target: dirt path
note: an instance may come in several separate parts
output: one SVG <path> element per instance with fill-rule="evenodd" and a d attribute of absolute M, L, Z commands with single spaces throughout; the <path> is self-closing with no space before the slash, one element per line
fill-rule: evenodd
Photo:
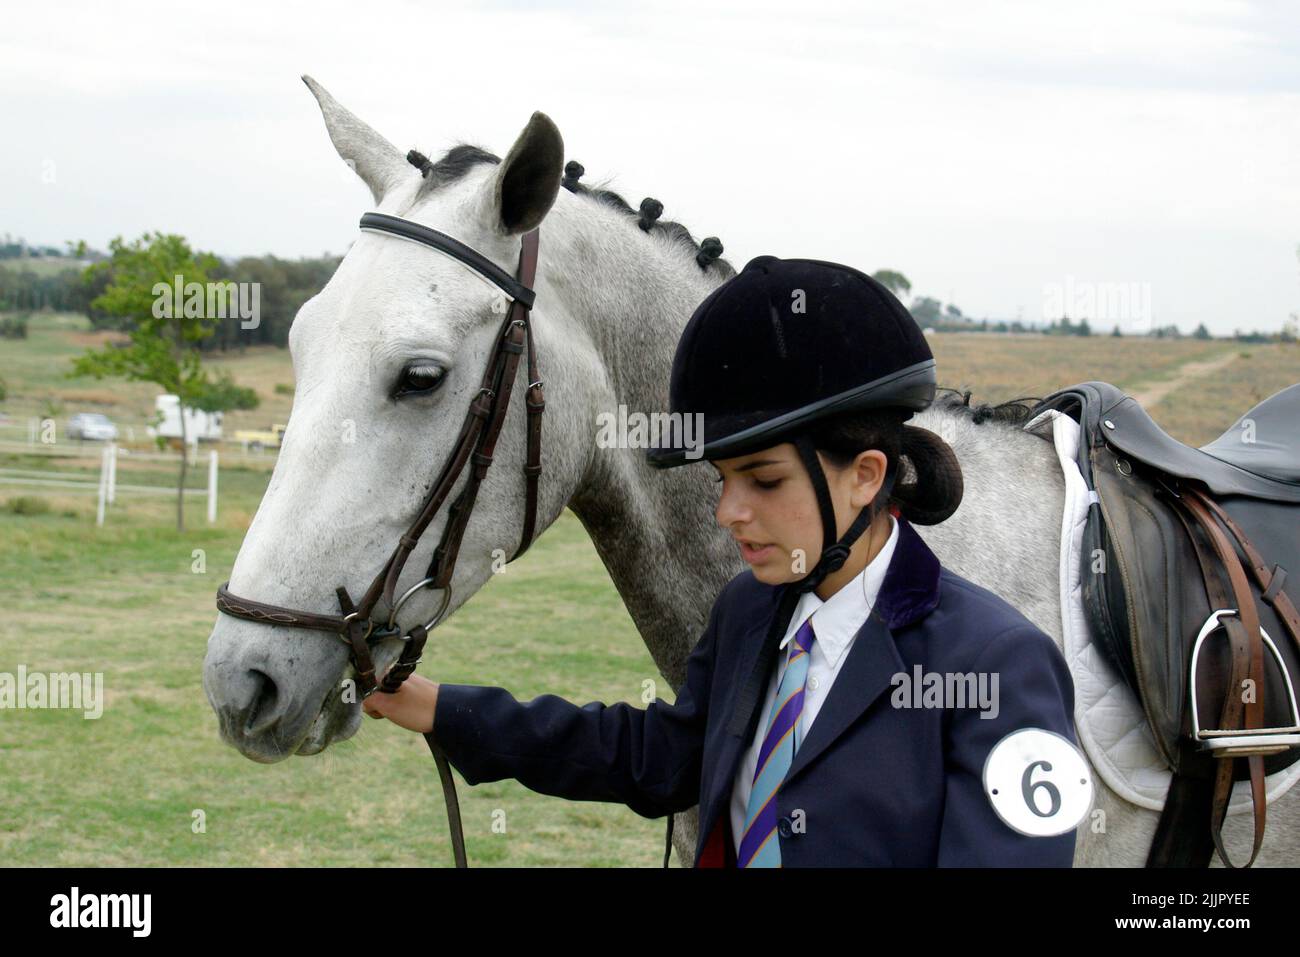
<path fill-rule="evenodd" d="M 1162 400 L 1174 391 L 1195 380 L 1219 371 L 1235 360 L 1239 354 L 1235 351 L 1230 351 L 1222 355 L 1208 360 L 1189 362 L 1179 367 L 1175 375 L 1171 378 L 1153 383 L 1130 393 L 1142 406 L 1149 408 Z"/>

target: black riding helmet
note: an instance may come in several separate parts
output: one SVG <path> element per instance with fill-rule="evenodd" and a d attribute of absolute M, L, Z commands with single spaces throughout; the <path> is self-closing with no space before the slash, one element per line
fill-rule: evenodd
<path fill-rule="evenodd" d="M 896 297 L 877 281 L 851 267 L 823 261 L 762 256 L 749 261 L 743 271 L 714 290 L 696 309 L 678 341 L 670 381 L 670 413 L 703 414 L 703 447 L 684 445 L 682 430 L 646 453 L 651 466 L 667 469 L 701 459 L 733 458 L 789 441 L 795 444 L 813 483 L 823 522 L 823 551 L 815 568 L 796 584 L 796 591 L 809 591 L 846 562 L 850 548 L 894 491 L 899 463 L 892 460 L 881 491 L 838 541 L 829 490 L 808 427 L 845 412 L 885 409 L 898 410 L 900 424 L 932 403 L 936 386 L 934 358 L 921 330 Z M 931 432 L 903 425 L 903 454 L 916 474 L 899 512 L 919 524 L 936 524 L 955 512 L 962 495 L 961 470 L 950 447 Z"/>

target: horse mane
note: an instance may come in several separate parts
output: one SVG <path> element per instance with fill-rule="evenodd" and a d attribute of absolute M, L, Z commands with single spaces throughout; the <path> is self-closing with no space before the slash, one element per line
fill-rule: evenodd
<path fill-rule="evenodd" d="M 970 390 L 961 391 L 949 388 L 939 388 L 933 404 L 934 408 L 962 415 L 971 420 L 976 426 L 988 422 L 1019 427 L 1031 420 L 1033 409 L 1041 399 L 1034 397 L 1021 397 L 997 404 L 981 403 L 971 405 L 972 394 Z"/>
<path fill-rule="evenodd" d="M 585 171 L 580 164 L 570 160 L 566 165 L 562 186 L 576 195 L 583 196 L 621 213 L 644 231 L 659 230 L 687 251 L 702 269 L 715 268 L 725 279 L 735 275 L 735 270 L 729 262 L 721 257 L 722 245 L 716 238 L 710 237 L 698 243 L 682 223 L 659 219 L 663 204 L 651 198 L 643 199 L 640 210 L 633 208 L 618 192 L 602 187 L 590 187 L 577 181 Z M 452 147 L 436 162 L 415 151 L 408 154 L 408 160 L 423 172 L 426 182 L 420 192 L 431 191 L 461 178 L 472 168 L 481 164 L 498 164 L 502 161 L 497 155 L 476 145 L 461 143 Z"/>

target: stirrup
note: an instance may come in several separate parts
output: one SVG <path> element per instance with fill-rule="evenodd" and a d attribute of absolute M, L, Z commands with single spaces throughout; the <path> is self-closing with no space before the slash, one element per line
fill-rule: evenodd
<path fill-rule="evenodd" d="M 1300 712 L 1290 674 L 1276 646 L 1261 624 L 1260 631 L 1262 639 L 1282 674 L 1291 708 L 1293 722 L 1287 727 L 1244 729 L 1200 729 L 1196 683 L 1199 652 L 1204 641 L 1211 633 L 1221 628 L 1219 620 L 1222 616 L 1238 616 L 1238 609 L 1220 609 L 1211 613 L 1201 628 L 1193 647 L 1189 679 L 1191 702 L 1192 737 L 1202 750 L 1215 753 L 1219 757 L 1227 757 L 1276 754 L 1300 746 Z M 1229 693 L 1237 693 L 1237 689 L 1229 689 Z"/>

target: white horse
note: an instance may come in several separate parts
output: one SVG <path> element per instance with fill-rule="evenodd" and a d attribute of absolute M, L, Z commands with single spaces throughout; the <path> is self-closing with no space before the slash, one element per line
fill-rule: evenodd
<path fill-rule="evenodd" d="M 671 359 L 681 330 L 696 305 L 735 270 L 723 260 L 709 260 L 680 225 L 661 221 L 640 229 L 638 214 L 614 194 L 581 186 L 554 191 L 563 150 L 559 132 L 545 115 L 535 114 L 503 160 L 475 147 L 456 146 L 424 176 L 393 146 L 306 76 L 338 153 L 371 189 L 377 210 L 427 224 L 462 240 L 513 274 L 522 232 L 542 223 L 533 328 L 546 391 L 538 535 L 568 506 L 583 522 L 662 675 L 677 688 L 720 587 L 745 568 L 727 532 L 714 522 L 715 492 L 705 469 L 651 470 L 642 450 L 598 447 L 597 415 L 618 410 L 665 411 Z M 415 244 L 362 233 L 326 287 L 297 313 L 289 339 L 298 389 L 279 460 L 231 573 L 231 592 L 263 602 L 333 614 L 338 584 L 358 596 L 381 567 L 416 511 L 456 437 L 499 323 L 496 290 L 459 262 Z M 945 566 L 1001 595 L 1062 644 L 1057 566 L 1064 484 L 1051 444 L 1010 425 L 976 421 L 968 409 L 939 405 L 913 420 L 947 439 L 961 460 L 966 484 L 963 506 L 943 525 L 919 529 Z M 357 732 L 362 711 L 339 692 L 348 670 L 348 649 L 331 636 L 219 616 L 209 640 L 203 683 L 225 740 L 257 762 L 315 753 Z M 459 551 L 449 615 L 488 581 L 496 553 L 512 554 L 522 529 L 524 406 L 515 401 Z M 1095 773 L 1098 809 L 1079 826 L 1075 865 L 1142 866 L 1156 827 L 1158 813 L 1123 802 Z M 1290 794 L 1271 806 L 1259 865 L 1291 865 L 1300 849 L 1300 797 Z M 397 593 L 417 581 L 446 522 L 445 508 L 425 533 Z M 1250 845 L 1250 814 L 1229 816 L 1223 832 L 1233 854 Z M 676 844 L 680 860 L 694 860 L 695 811 L 678 817 Z M 427 620 L 438 595 L 420 593 L 404 611 L 402 621 Z M 394 399 L 412 369 L 435 389 Z M 396 658 L 397 646 L 375 655 L 380 672 Z"/>

